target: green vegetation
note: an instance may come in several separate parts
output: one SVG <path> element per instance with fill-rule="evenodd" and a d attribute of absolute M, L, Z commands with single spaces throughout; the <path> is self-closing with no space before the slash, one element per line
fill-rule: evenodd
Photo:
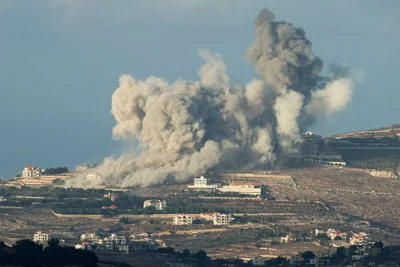
<path fill-rule="evenodd" d="M 27 266 L 31 267 L 54 266 L 84 266 L 91 267 L 97 266 L 98 259 L 95 253 L 89 251 L 79 250 L 72 247 L 61 247 L 58 240 L 53 239 L 48 241 L 48 245 L 44 250 L 41 244 L 38 244 L 30 240 L 23 240 L 17 241 L 15 245 L 11 248 L 6 247 L 4 242 L 0 242 L 0 266 Z"/>
<path fill-rule="evenodd" d="M 68 168 L 64 167 L 57 167 L 55 168 L 46 168 L 44 172 L 41 174 L 46 175 L 56 175 L 69 172 Z"/>
<path fill-rule="evenodd" d="M 59 178 L 57 178 L 51 182 L 55 185 L 64 185 L 65 183 L 65 181 Z"/>
<path fill-rule="evenodd" d="M 397 169 L 398 165 L 400 161 L 400 149 L 381 149 L 383 150 L 375 149 L 368 150 L 362 149 L 339 149 L 338 153 L 339 152 L 347 163 L 348 167 L 365 168 L 370 169 L 393 170 Z"/>

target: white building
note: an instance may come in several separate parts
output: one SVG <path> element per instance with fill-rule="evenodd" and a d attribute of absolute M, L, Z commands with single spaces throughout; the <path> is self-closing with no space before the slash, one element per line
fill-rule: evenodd
<path fill-rule="evenodd" d="M 89 165 L 87 164 L 81 164 L 83 165 L 76 166 L 76 171 L 85 171 L 89 169 Z"/>
<path fill-rule="evenodd" d="M 205 176 L 202 176 L 198 178 L 194 178 L 194 183 L 193 185 L 189 185 L 188 188 L 199 189 L 214 189 L 218 187 L 218 184 L 209 184 L 209 179 L 204 177 Z"/>
<path fill-rule="evenodd" d="M 212 213 L 205 212 L 200 214 L 200 218 L 207 221 L 213 221 L 213 224 L 216 225 L 229 225 L 229 224 L 231 220 L 231 215 L 229 214 L 222 214 L 217 212 L 213 213 Z"/>
<path fill-rule="evenodd" d="M 193 222 L 193 218 L 184 214 L 179 214 L 178 216 L 174 217 L 173 222 L 174 225 L 191 225 Z"/>
<path fill-rule="evenodd" d="M 332 232 L 330 235 L 331 240 L 335 240 L 336 237 L 340 237 L 342 240 L 346 240 L 347 238 L 347 233 L 345 232 Z"/>
<path fill-rule="evenodd" d="M 349 241 L 350 245 L 362 245 L 366 243 L 368 239 L 368 237 L 366 233 L 359 232 L 361 233 L 356 233 L 351 236 Z"/>
<path fill-rule="evenodd" d="M 261 187 L 257 187 L 253 185 L 227 185 L 217 189 L 221 192 L 230 192 L 248 195 L 260 196 L 261 194 Z"/>
<path fill-rule="evenodd" d="M 98 240 L 98 236 L 96 234 L 92 233 L 83 233 L 85 234 L 81 234 L 80 239 L 81 241 L 88 240 L 92 241 L 96 241 Z"/>
<path fill-rule="evenodd" d="M 85 241 L 80 244 L 76 244 L 75 246 L 75 249 L 87 250 L 91 250 L 92 248 L 91 244 L 89 242 Z"/>
<path fill-rule="evenodd" d="M 213 218 L 213 224 L 216 225 L 229 225 L 231 218 L 230 214 L 226 214 L 214 213 Z"/>
<path fill-rule="evenodd" d="M 316 229 L 315 232 L 315 236 L 318 236 L 318 234 L 327 234 L 327 230 Z"/>
<path fill-rule="evenodd" d="M 212 221 L 214 217 L 214 213 L 205 212 L 200 214 L 200 218 L 207 221 Z"/>
<path fill-rule="evenodd" d="M 33 237 L 33 241 L 36 242 L 41 242 L 48 241 L 49 239 L 49 235 L 46 233 L 41 232 L 43 231 L 39 231 L 35 233 Z"/>
<path fill-rule="evenodd" d="M 151 206 L 155 207 L 156 210 L 162 210 L 166 207 L 166 203 L 165 199 L 164 201 L 156 199 L 152 199 L 144 201 L 143 208 L 145 208 Z"/>
<path fill-rule="evenodd" d="M 89 181 L 99 181 L 101 177 L 100 176 L 98 173 L 90 173 L 86 175 L 86 180 Z"/>
<path fill-rule="evenodd" d="M 119 245 L 126 245 L 126 240 L 125 236 L 121 235 L 113 234 L 111 234 L 109 238 L 111 240 L 116 244 Z"/>
<path fill-rule="evenodd" d="M 109 238 L 104 238 L 103 243 L 102 241 L 102 245 L 107 249 L 105 250 L 113 250 L 114 248 L 114 244 L 113 240 L 112 240 Z"/>
<path fill-rule="evenodd" d="M 198 178 L 194 178 L 194 186 L 199 187 L 207 187 L 208 181 L 208 179 L 203 176 L 202 176 Z"/>
<path fill-rule="evenodd" d="M 34 166 L 26 166 L 23 171 L 22 173 L 22 177 L 25 178 L 29 178 L 40 177 L 41 175 L 41 170 L 38 168 Z"/>

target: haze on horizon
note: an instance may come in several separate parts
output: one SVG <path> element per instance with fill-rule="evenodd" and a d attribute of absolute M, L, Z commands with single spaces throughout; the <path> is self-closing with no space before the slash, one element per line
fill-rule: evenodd
<path fill-rule="evenodd" d="M 116 124 L 110 112 L 111 95 L 118 86 L 119 75 L 126 73 L 143 80 L 150 75 L 160 76 L 170 81 L 178 79 L 195 79 L 201 60 L 197 55 L 197 49 L 204 48 L 222 54 L 230 78 L 246 83 L 254 77 L 252 67 L 245 61 L 243 54 L 254 38 L 253 21 L 260 9 L 266 7 L 274 11 L 278 18 L 291 22 L 306 30 L 307 38 L 312 41 L 314 53 L 324 59 L 325 64 L 338 63 L 361 70 L 365 73 L 364 82 L 355 86 L 352 102 L 347 109 L 317 124 L 312 130 L 324 135 L 342 132 L 381 127 L 397 123 L 399 92 L 395 80 L 399 59 L 397 48 L 399 44 L 399 20 L 396 16 L 400 8 L 400 3 L 388 0 L 383 8 L 376 1 L 339 1 L 322 4 L 314 1 L 291 2 L 291 6 L 274 1 L 221 1 L 217 3 L 210 1 L 156 1 L 159 5 L 144 3 L 140 1 L 84 1 L 62 0 L 58 1 L 1 1 L 0 6 L 0 50 L 1 62 L 0 96 L 1 122 L 3 130 L 0 134 L 0 177 L 10 177 L 19 172 L 25 164 L 33 164 L 44 168 L 52 166 L 67 166 L 72 169 L 76 164 L 100 162 L 106 156 L 120 154 L 124 147 L 111 139 L 111 129 Z"/>

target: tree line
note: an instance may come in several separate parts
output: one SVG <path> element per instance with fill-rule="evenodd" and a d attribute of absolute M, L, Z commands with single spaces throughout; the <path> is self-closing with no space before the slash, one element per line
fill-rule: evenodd
<path fill-rule="evenodd" d="M 48 246 L 43 249 L 43 246 L 30 240 L 23 240 L 17 241 L 13 247 L 7 247 L 4 242 L 0 242 L 0 265 L 23 266 L 35 267 L 50 266 L 80 266 L 91 267 L 97 266 L 98 258 L 96 254 L 90 251 L 78 250 L 72 247 L 61 247 L 58 240 L 52 239 L 48 241 Z"/>

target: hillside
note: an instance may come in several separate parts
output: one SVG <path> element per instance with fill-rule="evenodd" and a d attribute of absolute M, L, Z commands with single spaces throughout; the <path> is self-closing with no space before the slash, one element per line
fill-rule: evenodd
<path fill-rule="evenodd" d="M 330 137 L 333 138 L 340 138 L 338 139 L 347 138 L 396 138 L 400 137 L 400 124 L 395 124 L 389 127 L 384 127 L 376 129 L 370 130 L 365 130 L 354 132 L 339 134 L 337 134 Z"/>

